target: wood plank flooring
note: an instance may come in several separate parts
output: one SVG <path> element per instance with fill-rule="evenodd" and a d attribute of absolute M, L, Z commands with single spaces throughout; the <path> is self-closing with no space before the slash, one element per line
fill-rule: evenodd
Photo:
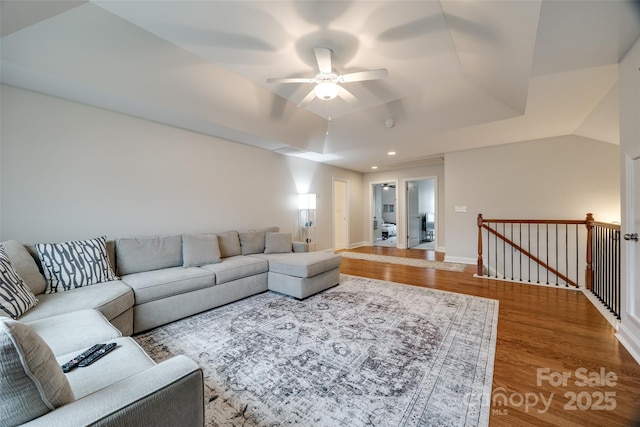
<path fill-rule="evenodd" d="M 640 367 L 614 336 L 615 331 L 585 296 L 579 291 L 513 283 L 473 277 L 475 266 L 469 266 L 464 273 L 460 273 L 343 258 L 341 269 L 342 273 L 467 294 L 499 300 L 499 314 L 490 424 L 494 426 L 640 426 Z M 374 246 L 357 248 L 350 251 L 436 260 L 442 260 L 443 254 L 430 251 L 412 249 L 406 250 Z M 501 395 L 505 405 L 499 405 Z"/>

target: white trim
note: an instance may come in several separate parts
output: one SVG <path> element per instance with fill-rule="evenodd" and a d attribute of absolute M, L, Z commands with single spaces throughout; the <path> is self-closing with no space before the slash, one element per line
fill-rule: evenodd
<path fill-rule="evenodd" d="M 585 288 L 580 288 L 585 296 L 587 297 L 595 308 L 597 308 L 600 313 L 611 325 L 614 329 L 618 330 L 620 326 L 620 322 L 598 299 L 591 291 Z"/>
<path fill-rule="evenodd" d="M 475 258 L 461 257 L 449 256 L 445 255 L 445 257 L 444 261 L 447 262 L 461 263 L 465 264 L 476 265 L 477 263 L 477 259 Z"/>
<path fill-rule="evenodd" d="M 436 247 L 435 250 L 437 252 L 446 252 L 446 248 L 443 246 L 439 247 Z"/>
<path fill-rule="evenodd" d="M 615 336 L 619 341 L 632 356 L 639 365 L 640 363 L 640 341 L 636 338 L 640 336 L 640 327 L 637 326 L 638 320 L 628 315 L 626 318 L 627 322 L 621 323 L 618 332 Z M 634 321 L 629 322 L 631 319 Z"/>
<path fill-rule="evenodd" d="M 370 242 L 365 241 L 361 241 L 350 245 L 349 248 L 349 249 L 353 249 L 361 247 L 370 246 L 372 246 Z"/>
<path fill-rule="evenodd" d="M 434 213 L 435 219 L 434 223 L 435 229 L 434 228 L 435 234 L 434 245 L 437 245 L 439 233 L 438 231 L 439 223 L 439 211 L 440 207 L 438 201 L 438 175 L 429 175 L 420 177 L 402 178 L 403 186 L 405 195 L 404 200 L 404 217 L 405 223 L 404 242 L 401 242 L 398 238 L 398 248 L 405 249 L 408 247 L 408 209 L 408 201 L 405 194 L 408 192 L 408 183 L 415 181 L 434 180 Z M 440 252 L 444 252 L 444 248 L 438 251 Z M 397 234 L 400 234 L 399 230 Z M 399 244 L 403 243 L 403 245 Z"/>

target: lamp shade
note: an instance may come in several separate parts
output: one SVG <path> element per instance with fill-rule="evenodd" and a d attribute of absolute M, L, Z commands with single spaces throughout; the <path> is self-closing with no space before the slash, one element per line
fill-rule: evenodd
<path fill-rule="evenodd" d="M 314 91 L 316 96 L 321 99 L 325 100 L 329 100 L 333 99 L 337 96 L 340 89 L 338 85 L 332 82 L 321 82 L 315 86 Z"/>
<path fill-rule="evenodd" d="M 317 195 L 312 193 L 308 193 L 310 194 L 299 194 L 299 209 L 316 209 L 316 201 Z"/>

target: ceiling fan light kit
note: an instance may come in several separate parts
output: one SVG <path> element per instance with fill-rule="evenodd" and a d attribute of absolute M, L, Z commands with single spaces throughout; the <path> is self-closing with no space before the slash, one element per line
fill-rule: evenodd
<path fill-rule="evenodd" d="M 337 84 L 329 81 L 325 81 L 317 84 L 314 89 L 315 96 L 321 99 L 326 100 L 330 100 L 335 98 L 338 94 L 340 89 Z"/>
<path fill-rule="evenodd" d="M 380 69 L 356 72 L 345 74 L 340 74 L 336 69 L 332 68 L 332 62 L 331 58 L 333 51 L 327 48 L 315 48 L 314 51 L 319 73 L 313 78 L 271 78 L 267 79 L 267 83 L 295 83 L 299 84 L 310 83 L 315 83 L 316 85 L 303 99 L 298 105 L 298 107 L 303 107 L 315 98 L 323 100 L 330 100 L 339 97 L 349 103 L 354 103 L 358 101 L 357 97 L 355 96 L 340 84 L 355 82 L 375 80 L 387 78 L 389 72 L 385 69 Z"/>

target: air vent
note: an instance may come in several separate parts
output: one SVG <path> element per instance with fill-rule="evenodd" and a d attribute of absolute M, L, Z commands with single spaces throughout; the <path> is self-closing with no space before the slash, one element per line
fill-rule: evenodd
<path fill-rule="evenodd" d="M 290 146 L 284 146 L 277 149 L 273 150 L 275 152 L 281 154 L 293 156 L 300 155 L 308 152 L 307 150 L 303 150 L 296 147 Z"/>

